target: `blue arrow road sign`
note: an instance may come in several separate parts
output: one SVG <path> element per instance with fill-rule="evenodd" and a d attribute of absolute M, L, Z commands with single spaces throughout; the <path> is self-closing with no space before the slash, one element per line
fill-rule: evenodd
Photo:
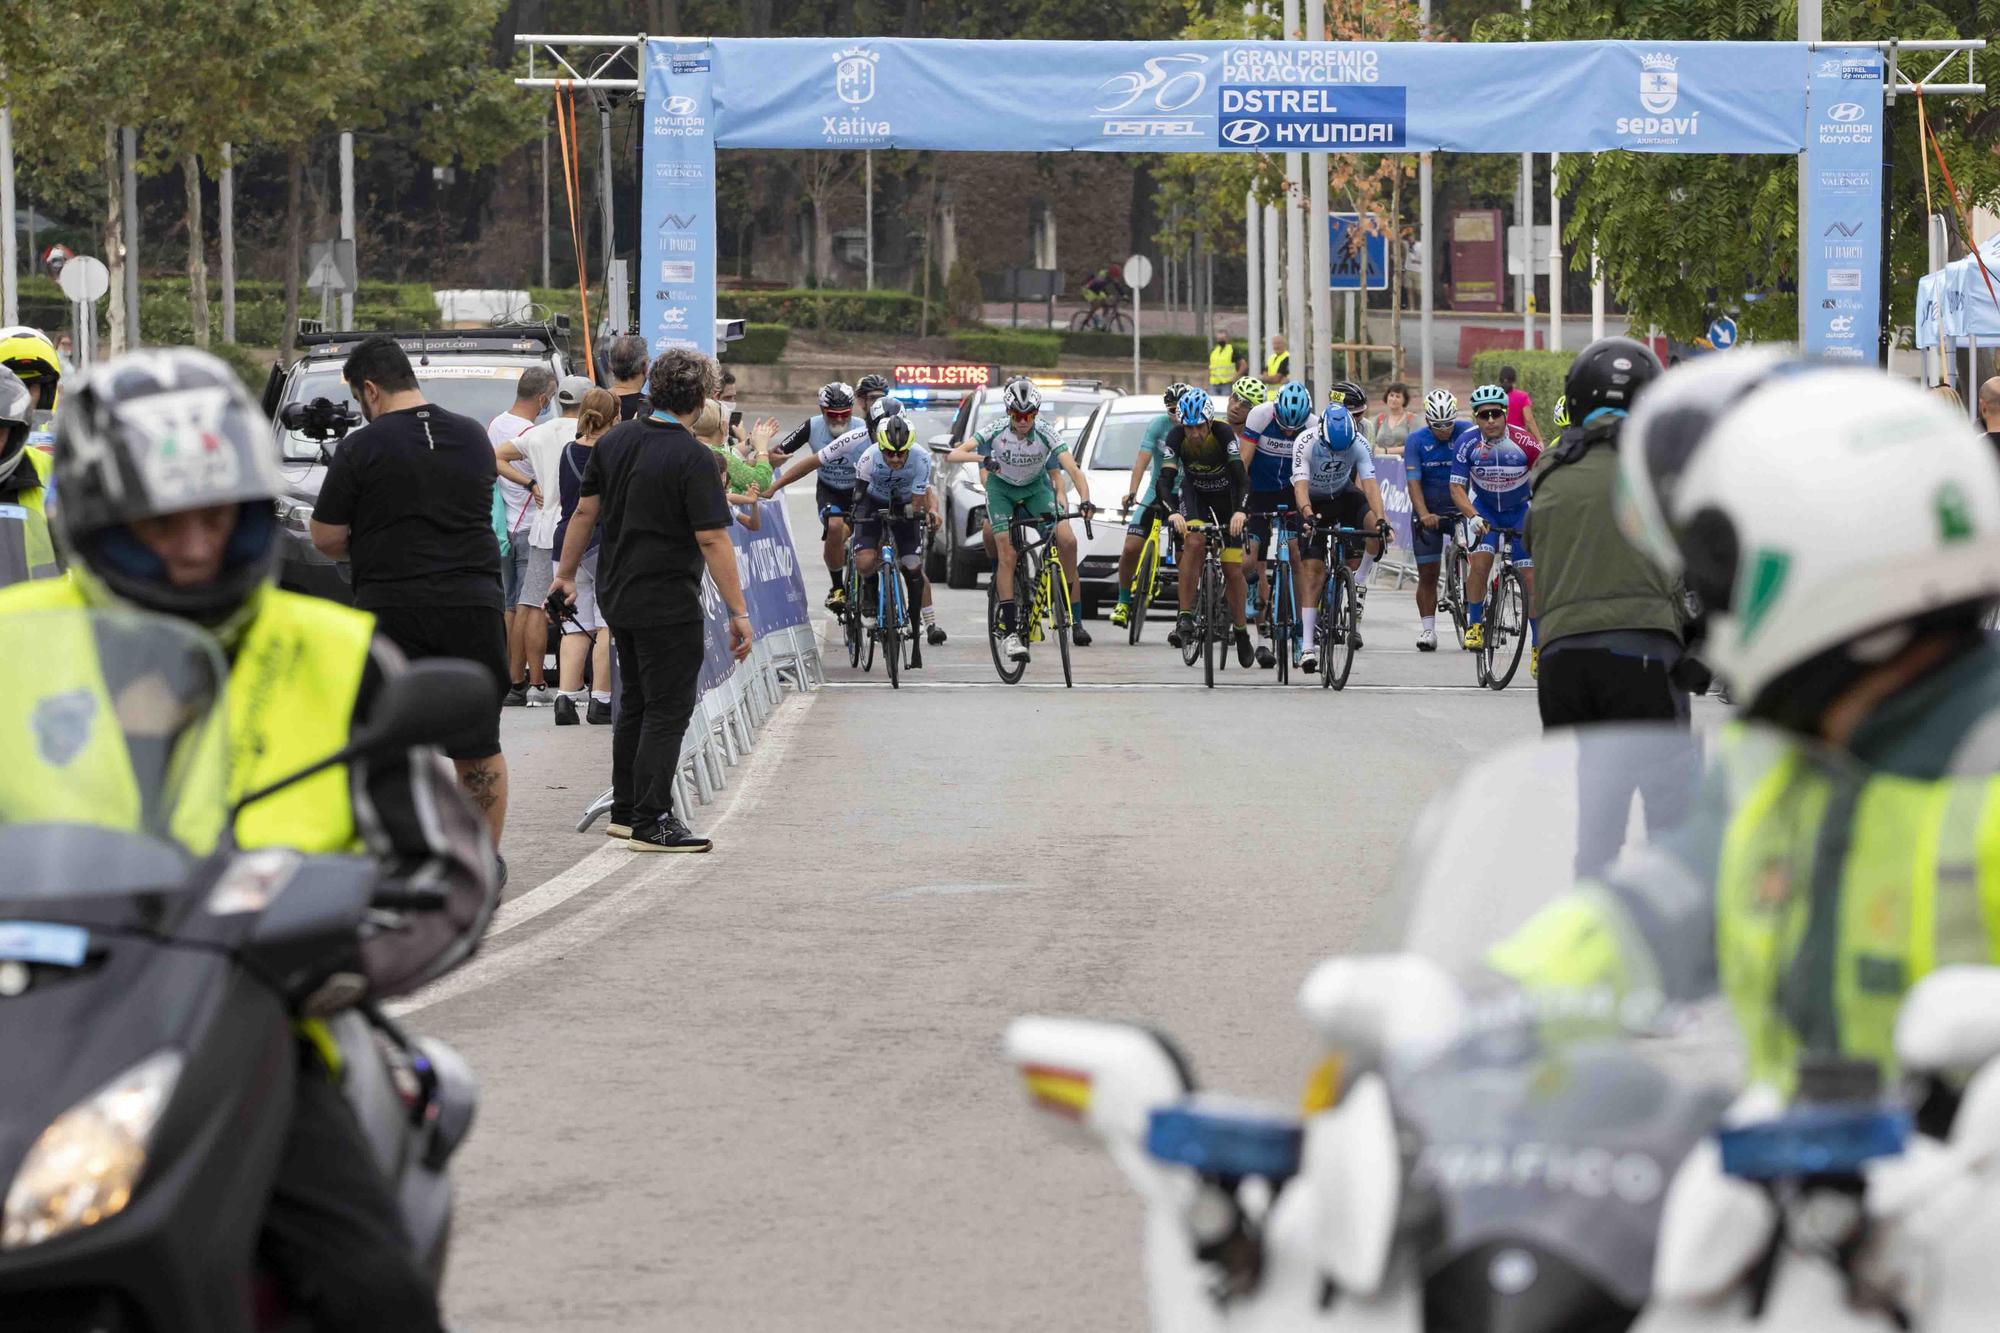
<path fill-rule="evenodd" d="M 1724 314 L 1713 318 L 1707 329 L 1707 339 L 1716 350 L 1726 350 L 1734 346 L 1738 340 L 1738 329 L 1734 320 Z"/>

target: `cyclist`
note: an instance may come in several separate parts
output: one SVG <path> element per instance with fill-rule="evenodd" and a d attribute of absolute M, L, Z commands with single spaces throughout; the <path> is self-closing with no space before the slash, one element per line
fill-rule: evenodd
<path fill-rule="evenodd" d="M 28 389 L 33 400 L 31 408 L 33 415 L 28 443 L 32 448 L 48 451 L 53 444 L 53 415 L 60 395 L 61 361 L 55 347 L 43 333 L 27 325 L 0 329 L 0 367 L 12 371 Z"/>
<path fill-rule="evenodd" d="M 1160 491 L 1164 438 L 1176 423 L 1175 411 L 1180 397 L 1192 386 L 1177 382 L 1169 385 L 1163 396 L 1165 410 L 1149 423 L 1134 463 L 1120 512 L 1131 515 L 1120 557 L 1118 601 L 1110 616 L 1112 625 L 1124 628 L 1129 622 L 1132 585 L 1139 556 L 1156 514 L 1172 504 L 1173 498 Z"/>
<path fill-rule="evenodd" d="M 1193 602 L 1209 533 L 1188 531 L 1188 520 L 1204 520 L 1223 533 L 1221 558 L 1239 663 L 1247 669 L 1254 658 L 1245 619 L 1241 545 L 1247 477 L 1234 431 L 1226 423 L 1213 421 L 1210 396 L 1200 389 L 1190 389 L 1179 401 L 1178 421 L 1163 441 L 1162 488 L 1171 489 L 1178 482 L 1180 503 L 1168 520 L 1185 543 L 1178 582 L 1180 612 L 1168 641 L 1178 648 L 1194 630 Z"/>
<path fill-rule="evenodd" d="M 1101 322 L 1110 310 L 1115 310 L 1129 292 L 1122 280 L 1122 265 L 1101 266 L 1082 286 L 1081 293 L 1089 313 L 1087 325 L 1101 328 Z"/>
<path fill-rule="evenodd" d="M 1269 639 L 1271 617 L 1263 595 L 1263 553 L 1270 541 L 1275 510 L 1291 501 L 1294 444 L 1314 421 L 1312 394 L 1302 382 L 1292 381 L 1279 388 L 1274 397 L 1252 409 L 1238 434 L 1244 448 L 1251 452 L 1247 462 L 1248 492 L 1244 538 L 1244 557 L 1247 598 L 1262 609 L 1258 618 L 1258 636 Z M 1266 669 L 1275 665 L 1276 658 L 1268 644 L 1257 645 L 1257 662 Z"/>
<path fill-rule="evenodd" d="M 1354 418 L 1343 405 L 1331 405 L 1295 440 L 1291 478 L 1293 499 L 1300 513 L 1309 515 L 1311 524 L 1373 529 L 1379 536 L 1364 545 L 1368 554 L 1356 562 L 1363 566 L 1379 558 L 1389 531 L 1371 449 L 1355 427 Z M 1295 548 L 1301 597 L 1303 644 L 1300 666 L 1303 672 L 1314 672 L 1318 665 L 1315 637 L 1319 601 L 1326 576 L 1326 553 L 1332 544 L 1330 536 L 1305 538 L 1303 555 Z M 1363 646 L 1358 624 L 1351 630 L 1355 650 Z"/>
<path fill-rule="evenodd" d="M 854 386 L 854 405 L 856 413 L 866 421 L 873 422 L 872 410 L 878 402 L 888 397 L 892 392 L 890 384 L 886 377 L 876 373 L 871 373 L 860 378 Z"/>
<path fill-rule="evenodd" d="M 1369 400 L 1364 389 L 1353 381 L 1337 381 L 1330 387 L 1327 400 L 1328 406 L 1338 403 L 1346 408 L 1356 424 L 1357 430 L 1365 419 L 1364 414 Z M 1360 432 L 1360 438 L 1367 440 L 1366 432 Z"/>
<path fill-rule="evenodd" d="M 1079 510 L 1093 512 L 1087 475 L 1076 463 L 1061 435 L 1038 421 L 1042 397 L 1034 384 L 1023 377 L 1009 381 L 1002 395 L 1008 418 L 980 432 L 946 456 L 949 462 L 979 462 L 984 472 L 988 497 L 986 531 L 996 550 L 994 585 L 1003 653 L 1016 662 L 1030 660 L 1015 605 L 1014 578 L 1015 551 L 1010 520 L 1020 512 L 1047 521 L 1060 511 L 1051 477 L 1060 471 L 1079 496 Z M 1055 525 L 1053 540 L 1075 606 L 1082 606 L 1075 535 L 1068 522 Z M 1079 618 L 1071 626 L 1072 642 L 1087 647 L 1092 639 Z"/>
<path fill-rule="evenodd" d="M 1529 473 L 1542 450 L 1525 428 L 1507 423 L 1507 393 L 1497 383 L 1477 386 L 1471 397 L 1478 432 L 1467 436 L 1457 452 L 1451 476 L 1451 495 L 1457 512 L 1467 517 L 1472 545 L 1468 574 L 1465 649 L 1476 651 L 1484 647 L 1483 612 L 1487 582 L 1499 545 L 1499 529 L 1521 529 L 1529 509 Z M 1525 537 L 1512 538 L 1515 567 L 1521 572 L 1526 599 L 1533 606 L 1533 566 Z M 1531 675 L 1538 671 L 1538 647 L 1531 649 Z M 1538 638 L 1535 617 L 1530 613 L 1531 644 Z"/>
<path fill-rule="evenodd" d="M 1450 484 L 1459 449 L 1479 434 L 1478 426 L 1458 417 L 1459 403 L 1450 390 L 1438 389 L 1427 394 L 1424 405 L 1426 429 L 1407 436 L 1403 456 L 1412 511 L 1411 534 L 1418 579 L 1416 601 L 1421 626 L 1416 646 L 1421 652 L 1433 652 L 1436 648 L 1435 622 L 1443 548 L 1458 513 Z"/>
<path fill-rule="evenodd" d="M 29 445 L 37 419 L 34 395 L 12 370 L 0 366 L 0 587 L 30 580 L 56 577 L 63 571 L 51 535 L 48 508 L 53 462 L 49 454 Z"/>
<path fill-rule="evenodd" d="M 880 562 L 884 523 L 889 525 L 907 589 L 907 606 L 921 607 L 927 590 L 922 571 L 923 556 L 914 509 L 920 507 L 931 514 L 933 521 L 941 521 L 937 496 L 930 486 L 935 465 L 928 449 L 914 449 L 915 439 L 910 423 L 899 415 L 886 416 L 871 443 L 854 465 L 854 558 L 858 574 L 869 580 Z M 863 615 L 873 619 L 876 610 L 873 599 L 864 597 Z M 902 518 L 884 519 L 885 512 L 898 506 L 908 511 Z M 935 627 L 933 617 L 926 627 Z"/>
<path fill-rule="evenodd" d="M 852 426 L 853 391 L 838 381 L 820 390 L 821 413 L 792 432 L 787 455 L 800 449 L 799 439 L 813 442 L 804 456 L 793 459 L 773 482 L 765 498 L 770 498 L 786 485 L 818 470 L 816 508 L 822 522 L 823 556 L 832 584 L 824 605 L 838 615 L 845 610 L 845 592 L 841 582 L 849 533 L 848 512 L 851 506 L 855 463 L 870 442 L 867 426 Z M 770 452 L 777 457 L 781 450 L 775 445 Z"/>

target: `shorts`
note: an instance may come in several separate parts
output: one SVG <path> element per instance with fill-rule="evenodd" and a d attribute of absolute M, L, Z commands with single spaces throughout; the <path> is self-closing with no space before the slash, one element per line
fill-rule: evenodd
<path fill-rule="evenodd" d="M 562 634 L 591 633 L 607 628 L 598 606 L 595 590 L 598 552 L 593 547 L 580 561 L 575 577 L 575 589 L 572 599 L 575 611 L 564 619 L 559 629 Z"/>
<path fill-rule="evenodd" d="M 832 486 L 823 480 L 816 482 L 815 500 L 816 510 L 822 522 L 822 538 L 827 537 L 831 519 L 848 515 L 854 509 L 853 488 Z"/>
<path fill-rule="evenodd" d="M 1242 537 L 1229 535 L 1228 528 L 1233 518 L 1228 491 L 1206 492 L 1184 484 L 1181 490 L 1180 512 L 1185 519 L 1192 521 L 1204 521 L 1222 529 L 1224 553 L 1233 551 L 1240 552 Z"/>
<path fill-rule="evenodd" d="M 1290 488 L 1280 490 L 1253 490 L 1246 500 L 1245 511 L 1248 516 L 1244 533 L 1245 543 L 1255 542 L 1261 547 L 1269 548 L 1273 526 L 1273 515 L 1281 508 L 1296 510 L 1295 497 Z M 1294 528 L 1296 531 L 1296 515 L 1294 515 Z"/>
<path fill-rule="evenodd" d="M 1311 496 L 1312 514 L 1317 522 L 1323 525 L 1353 528 L 1364 526 L 1367 518 L 1368 509 L 1365 495 L 1357 489 L 1349 489 L 1332 496 Z M 1329 557 L 1332 538 L 1330 533 L 1315 536 L 1308 549 L 1302 552 L 1304 558 L 1323 562 Z"/>
<path fill-rule="evenodd" d="M 1045 473 L 1029 483 L 1018 485 L 996 475 L 988 475 L 985 480 L 988 502 L 988 515 L 997 536 L 1007 533 L 1009 523 L 1019 510 L 1025 510 L 1029 516 L 1044 519 L 1051 518 L 1059 511 L 1053 487 Z"/>
<path fill-rule="evenodd" d="M 529 549 L 526 542 L 513 541 L 509 556 L 502 562 L 503 606 L 509 610 L 520 604 L 529 560 Z"/>
<path fill-rule="evenodd" d="M 919 520 L 913 515 L 890 520 L 881 516 L 884 507 L 865 500 L 857 510 L 852 529 L 855 549 L 879 549 L 883 541 L 884 527 L 888 528 L 896 547 L 898 562 L 904 569 L 915 569 L 921 566 L 923 555 L 920 545 Z"/>
<path fill-rule="evenodd" d="M 1126 525 L 1127 535 L 1143 539 L 1149 532 L 1153 521 L 1157 518 L 1163 521 L 1169 510 L 1165 503 L 1155 497 L 1134 509 L 1132 518 Z"/>
<path fill-rule="evenodd" d="M 528 563 L 526 573 L 514 605 L 539 608 L 546 602 L 552 584 L 554 571 L 554 554 L 551 548 L 532 546 L 528 548 Z"/>
<path fill-rule="evenodd" d="M 1411 535 L 1415 564 L 1419 566 L 1440 563 L 1446 534 L 1454 530 L 1462 518 L 1451 505 L 1436 506 L 1426 496 L 1426 507 L 1441 520 L 1436 530 L 1427 529 L 1413 511 L 1411 517 Z"/>
<path fill-rule="evenodd" d="M 439 658 L 464 660 L 486 669 L 496 686 L 487 722 L 442 748 L 454 760 L 486 759 L 500 754 L 500 700 L 510 686 L 506 622 L 500 610 L 454 606 L 397 606 L 374 611 L 377 629 L 411 661 Z"/>
<path fill-rule="evenodd" d="M 1498 554 L 1501 527 L 1512 527 L 1518 532 L 1509 539 L 1510 558 L 1517 569 L 1530 570 L 1533 565 L 1525 535 L 1517 531 L 1524 527 L 1527 516 L 1525 512 L 1504 519 L 1480 509 L 1480 517 L 1488 524 L 1487 531 L 1472 545 L 1471 550 Z"/>

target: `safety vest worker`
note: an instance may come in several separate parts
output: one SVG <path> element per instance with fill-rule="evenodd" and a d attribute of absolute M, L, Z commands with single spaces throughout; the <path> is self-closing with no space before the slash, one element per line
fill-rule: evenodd
<path fill-rule="evenodd" d="M 51 456 L 29 445 L 37 414 L 35 393 L 10 369 L 0 365 L 0 588 L 32 579 L 48 579 L 61 572 L 49 526 L 48 513 L 49 480 L 52 464 Z"/>
<path fill-rule="evenodd" d="M 1235 380 L 1236 355 L 1232 342 L 1226 333 L 1218 332 L 1208 360 L 1212 390 L 1218 395 L 1226 393 L 1230 384 Z"/>
<path fill-rule="evenodd" d="M 1289 380 L 1290 355 L 1284 339 L 1281 335 L 1274 335 L 1271 340 L 1271 351 L 1267 359 L 1263 378 L 1268 386 L 1277 386 Z"/>

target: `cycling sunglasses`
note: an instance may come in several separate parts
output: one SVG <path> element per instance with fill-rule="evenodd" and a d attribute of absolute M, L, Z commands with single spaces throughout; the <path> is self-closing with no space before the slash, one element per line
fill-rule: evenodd
<path fill-rule="evenodd" d="M 1034 419 L 1038 414 L 1039 408 L 1022 411 L 1008 410 L 1009 418 L 1017 421 Z"/>
<path fill-rule="evenodd" d="M 1491 420 L 1504 419 L 1507 414 L 1505 409 L 1491 408 L 1475 411 L 1475 417 L 1480 420 Z"/>

